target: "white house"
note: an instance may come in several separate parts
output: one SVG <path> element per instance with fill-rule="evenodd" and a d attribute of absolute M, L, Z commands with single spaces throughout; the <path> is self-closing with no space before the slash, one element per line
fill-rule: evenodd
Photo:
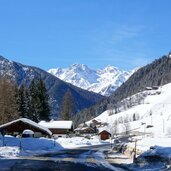
<path fill-rule="evenodd" d="M 57 135 L 61 136 L 59 135 L 64 135 L 68 134 L 73 131 L 73 122 L 71 121 L 66 121 L 60 120 L 62 121 L 56 121 L 52 120 L 48 122 L 44 121 L 40 121 L 38 124 L 49 129 L 52 133 L 53 135 Z"/>

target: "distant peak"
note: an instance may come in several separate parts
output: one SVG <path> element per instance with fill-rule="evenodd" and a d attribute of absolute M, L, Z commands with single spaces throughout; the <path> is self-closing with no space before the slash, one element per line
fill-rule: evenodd
<path fill-rule="evenodd" d="M 84 70 L 90 70 L 87 65 L 83 64 L 72 64 L 70 67 L 70 68 Z"/>
<path fill-rule="evenodd" d="M 118 68 L 111 65 L 106 66 L 105 68 L 98 70 L 103 73 L 103 72 L 106 73 L 106 72 L 109 73 L 114 73 L 119 72 L 119 69 Z"/>
<path fill-rule="evenodd" d="M 0 55 L 0 60 L 4 60 L 8 61 L 6 58 Z"/>
<path fill-rule="evenodd" d="M 73 64 L 72 63 L 71 67 L 78 67 L 83 68 L 81 67 L 86 67 L 88 66 L 84 64 L 80 64 L 77 63 Z"/>
<path fill-rule="evenodd" d="M 97 93 L 100 93 L 107 96 L 109 95 L 118 87 L 124 82 L 126 81 L 131 74 L 129 72 L 125 73 L 126 71 L 119 70 L 118 68 L 111 65 L 109 65 L 104 68 L 97 70 L 90 69 L 87 65 L 83 64 L 78 64 L 76 63 L 71 65 L 67 68 L 64 68 L 60 70 L 51 70 L 51 72 L 50 73 L 65 81 L 84 89 L 86 89 L 90 91 L 93 91 Z"/>
<path fill-rule="evenodd" d="M 107 65 L 104 69 L 109 70 L 118 70 L 118 68 L 111 65 Z"/>
<path fill-rule="evenodd" d="M 13 63 L 13 61 L 9 60 L 6 58 L 0 55 L 0 61 L 3 62 L 9 63 Z"/>

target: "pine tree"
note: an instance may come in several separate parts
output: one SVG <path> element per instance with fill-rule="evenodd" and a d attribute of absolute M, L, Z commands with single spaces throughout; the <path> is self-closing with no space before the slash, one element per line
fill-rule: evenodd
<path fill-rule="evenodd" d="M 72 119 L 71 118 L 74 112 L 74 100 L 72 95 L 69 89 L 65 94 L 63 98 L 61 109 L 60 116 L 61 114 L 61 119 L 66 120 Z"/>
<path fill-rule="evenodd" d="M 29 87 L 30 104 L 29 107 L 30 107 L 29 114 L 30 119 L 31 119 L 36 122 L 39 122 L 41 120 L 49 120 L 50 113 L 50 109 L 48 101 L 49 101 L 49 97 L 47 93 L 47 91 L 42 79 L 38 79 L 40 80 L 32 80 Z"/>
<path fill-rule="evenodd" d="M 25 89 L 25 103 L 24 107 L 25 115 L 26 118 L 31 119 L 30 116 L 32 116 L 31 105 L 30 101 L 29 90 L 27 89 Z"/>
<path fill-rule="evenodd" d="M 47 92 L 47 90 L 44 83 L 42 79 L 39 79 L 37 82 L 37 86 L 38 100 L 39 105 L 38 106 L 39 118 L 40 120 L 44 120 L 48 121 L 50 118 L 49 119 L 50 113 L 50 109 L 48 101 L 49 103 L 49 96 Z"/>
<path fill-rule="evenodd" d="M 26 116 L 25 109 L 25 86 L 23 85 L 20 86 L 22 87 L 19 87 L 17 95 L 17 98 L 18 110 L 20 117 L 26 117 L 25 114 Z"/>
<path fill-rule="evenodd" d="M 33 79 L 30 84 L 29 89 L 29 96 L 30 100 L 29 111 L 29 118 L 34 121 L 37 122 L 39 121 L 38 110 L 37 111 L 38 106 L 38 102 L 37 89 L 36 84 L 34 79 Z"/>

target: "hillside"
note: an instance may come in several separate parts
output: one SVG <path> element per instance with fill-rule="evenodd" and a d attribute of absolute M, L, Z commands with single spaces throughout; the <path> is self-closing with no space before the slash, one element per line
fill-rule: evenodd
<path fill-rule="evenodd" d="M 157 90 L 147 90 L 140 92 L 126 99 L 128 105 L 130 98 L 132 99 L 132 102 L 137 102 L 140 97 L 144 97 L 137 103 L 126 109 L 123 108 L 116 114 L 114 109 L 107 110 L 98 116 L 92 119 L 97 120 L 102 123 L 105 123 L 105 127 L 103 126 L 98 129 L 107 129 L 114 136 L 119 134 L 124 135 L 129 134 L 137 136 L 138 142 L 138 149 L 144 151 L 148 150 L 150 146 L 158 145 L 166 147 L 170 146 L 171 126 L 171 83 L 162 86 Z M 134 142 L 129 144 L 134 147 Z M 91 120 L 87 122 L 88 126 L 92 120 Z"/>
<path fill-rule="evenodd" d="M 70 83 L 81 88 L 98 93 L 102 94 L 100 95 L 108 96 L 112 94 L 117 88 L 131 76 L 134 71 L 134 70 L 129 72 L 127 71 L 120 70 L 117 68 L 113 66 L 108 66 L 102 69 L 94 70 L 91 69 L 87 66 L 83 64 L 74 64 L 67 68 L 60 68 L 52 69 L 48 70 L 48 72 L 54 75 L 62 80 Z"/>
<path fill-rule="evenodd" d="M 123 99 L 134 94 L 144 90 L 147 87 L 157 86 L 161 86 L 171 82 L 171 59 L 169 54 L 168 56 L 164 56 L 145 66 L 136 71 L 125 83 L 121 86 L 111 95 L 110 100 L 116 100 L 118 101 Z"/>
<path fill-rule="evenodd" d="M 1 56 L 0 57 L 0 77 L 7 76 L 11 79 L 19 86 L 24 83 L 27 87 L 33 78 L 37 79 L 41 77 L 45 83 L 47 89 L 50 96 L 50 101 L 52 112 L 52 117 L 56 118 L 57 117 L 58 117 L 63 96 L 68 89 L 70 90 L 74 98 L 76 111 L 79 111 L 92 105 L 103 98 L 101 95 L 81 89 L 63 81 L 54 76 L 47 72 L 39 68 L 25 65 L 12 61 L 9 60 Z"/>
<path fill-rule="evenodd" d="M 83 120 L 83 118 L 86 120 L 90 119 L 93 116 L 97 116 L 109 108 L 116 108 L 120 105 L 120 101 L 132 95 L 142 91 L 147 87 L 152 86 L 161 86 L 171 82 L 171 61 L 170 54 L 166 56 L 164 56 L 145 66 L 139 69 L 124 83 L 109 97 L 100 102 L 93 106 L 88 109 L 82 111 L 75 116 L 75 121 L 80 124 Z"/>

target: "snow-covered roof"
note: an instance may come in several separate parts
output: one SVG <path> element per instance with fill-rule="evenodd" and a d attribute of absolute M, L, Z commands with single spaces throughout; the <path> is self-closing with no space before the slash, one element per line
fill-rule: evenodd
<path fill-rule="evenodd" d="M 50 129 L 71 129 L 72 128 L 73 122 L 71 121 L 52 121 L 48 122 L 44 121 L 40 121 L 38 124 Z"/>
<path fill-rule="evenodd" d="M 99 134 L 104 131 L 108 132 L 110 135 L 111 133 L 107 127 L 102 127 L 104 128 L 101 128 L 97 131 L 99 131 Z"/>
<path fill-rule="evenodd" d="M 29 119 L 25 118 L 22 118 L 15 120 L 7 123 L 0 126 L 0 129 L 8 126 L 15 123 L 20 121 L 24 123 L 26 123 L 33 126 L 34 127 L 35 127 L 41 130 L 46 132 L 47 134 L 52 135 L 52 132 L 47 128 L 41 125 L 40 125 L 33 121 Z"/>

